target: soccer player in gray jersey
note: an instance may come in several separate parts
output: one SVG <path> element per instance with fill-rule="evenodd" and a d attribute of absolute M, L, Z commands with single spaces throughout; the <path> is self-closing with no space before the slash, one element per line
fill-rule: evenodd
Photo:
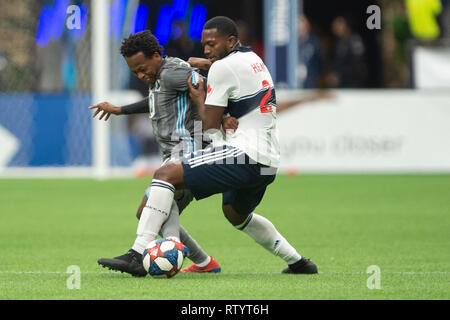
<path fill-rule="evenodd" d="M 194 141 L 194 128 L 195 120 L 200 120 L 196 108 L 189 97 L 189 88 L 187 84 L 187 80 L 194 69 L 186 62 L 178 58 L 162 56 L 163 49 L 150 31 L 146 30 L 135 34 L 124 40 L 121 49 L 121 53 L 124 57 L 131 71 L 141 80 L 149 84 L 149 96 L 141 101 L 130 105 L 120 107 L 104 102 L 90 106 L 90 110 L 95 108 L 94 117 L 101 113 L 99 120 L 108 120 L 111 114 L 119 115 L 124 114 L 149 113 L 154 132 L 161 149 L 164 163 L 178 158 L 184 154 L 202 148 L 202 141 Z M 161 230 L 161 236 L 178 238 L 188 248 L 190 253 L 188 257 L 194 262 L 192 266 L 182 269 L 182 272 L 220 272 L 220 265 L 211 257 L 205 253 L 197 243 L 178 222 L 178 216 L 193 199 L 192 193 L 186 189 L 175 196 L 171 211 L 170 217 Z M 113 258 L 99 258 L 98 263 L 111 269 L 126 272 L 136 276 L 145 276 L 147 273 L 142 265 L 142 254 L 145 249 L 146 243 L 137 243 L 126 254 Z M 149 187 L 138 209 L 137 215 L 139 219 L 149 196 Z M 236 119 L 231 118 L 224 123 L 224 128 L 235 129 L 237 124 Z"/>

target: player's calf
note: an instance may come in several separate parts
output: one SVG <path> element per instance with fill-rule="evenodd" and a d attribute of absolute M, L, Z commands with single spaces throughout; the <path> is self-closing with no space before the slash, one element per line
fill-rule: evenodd
<path fill-rule="evenodd" d="M 136 213 L 136 216 L 138 220 L 139 220 L 142 214 L 142 212 L 145 206 L 147 201 L 147 197 L 144 196 L 140 204 Z"/>

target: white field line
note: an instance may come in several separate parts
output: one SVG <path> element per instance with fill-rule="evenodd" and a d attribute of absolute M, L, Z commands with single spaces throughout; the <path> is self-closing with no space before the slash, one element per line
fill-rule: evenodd
<path fill-rule="evenodd" d="M 0 270 L 0 274 L 13 274 L 17 275 L 38 274 L 62 274 L 69 275 L 74 274 L 70 272 L 58 271 L 4 271 Z M 450 271 L 441 271 L 419 272 L 395 272 L 381 271 L 381 274 L 406 275 L 434 275 L 441 274 L 446 275 L 450 274 Z M 231 273 L 226 272 L 217 274 L 218 275 L 222 274 L 227 275 L 269 275 L 282 274 L 279 272 L 260 272 L 262 273 L 255 272 L 251 273 L 245 272 L 233 272 Z M 340 274 L 345 275 L 365 275 L 369 273 L 363 272 L 319 272 L 319 274 L 328 275 L 336 275 Z M 84 272 L 81 272 L 81 274 L 108 274 L 121 273 L 116 271 L 88 271 Z"/>
<path fill-rule="evenodd" d="M 74 273 L 72 272 L 55 271 L 0 271 L 0 274 L 64 274 L 71 275 Z M 95 272 L 97 271 L 89 271 L 87 272 L 79 272 L 82 274 L 98 274 L 109 273 L 111 272 L 103 271 Z"/>

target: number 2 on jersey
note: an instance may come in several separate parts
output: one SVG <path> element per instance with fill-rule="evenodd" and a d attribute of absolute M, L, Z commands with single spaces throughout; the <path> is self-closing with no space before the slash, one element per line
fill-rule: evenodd
<path fill-rule="evenodd" d="M 270 87 L 270 83 L 266 80 L 265 80 L 262 82 L 263 88 L 269 87 L 267 92 L 262 99 L 260 103 L 260 109 L 261 113 L 271 113 L 272 111 L 273 110 L 271 105 L 267 104 L 267 103 L 271 96 L 272 92 L 272 88 Z"/>

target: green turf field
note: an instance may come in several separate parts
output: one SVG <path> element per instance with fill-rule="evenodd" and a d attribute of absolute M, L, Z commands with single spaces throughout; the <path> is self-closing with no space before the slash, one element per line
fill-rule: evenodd
<path fill-rule="evenodd" d="M 198 202 L 194 201 L 182 215 L 181 222 L 203 247 L 221 263 L 222 274 L 180 274 L 171 279 L 134 278 L 128 275 L 109 271 L 97 265 L 97 258 L 123 254 L 134 242 L 137 223 L 135 212 L 149 179 L 122 179 L 103 181 L 77 179 L 71 180 L 8 179 L 0 181 L 0 299 L 225 299 L 229 300 L 268 299 L 286 300 L 291 299 L 450 299 L 450 175 L 332 175 L 301 175 L 296 177 L 279 176 L 269 189 L 257 212 L 269 218 L 283 235 L 305 256 L 311 258 L 319 267 L 319 275 L 285 275 L 280 273 L 285 266 L 283 261 L 262 249 L 245 234 L 233 228 L 225 219 L 220 211 L 221 197 L 217 196 Z M 81 272 L 80 289 L 68 289 L 66 269 L 72 265 L 79 266 Z M 368 289 L 366 269 L 373 264 L 380 268 L 380 289 Z M 186 259 L 185 266 L 191 262 Z"/>

